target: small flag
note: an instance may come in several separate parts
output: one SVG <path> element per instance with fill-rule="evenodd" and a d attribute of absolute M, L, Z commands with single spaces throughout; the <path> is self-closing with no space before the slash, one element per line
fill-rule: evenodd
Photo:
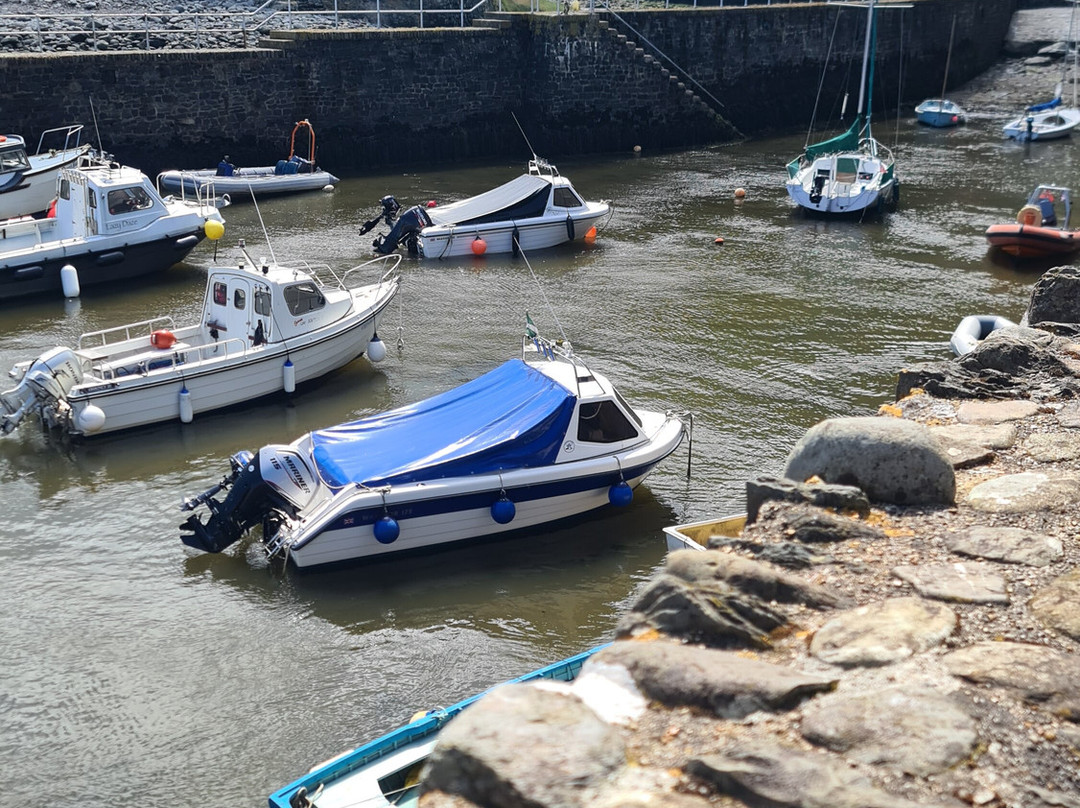
<path fill-rule="evenodd" d="M 538 332 L 527 311 L 526 313 L 526 323 L 525 334 L 527 338 L 534 339 L 538 336 Z"/>

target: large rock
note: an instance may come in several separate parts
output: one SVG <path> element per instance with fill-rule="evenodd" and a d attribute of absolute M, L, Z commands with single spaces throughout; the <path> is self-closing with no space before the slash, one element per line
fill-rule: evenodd
<path fill-rule="evenodd" d="M 510 684 L 495 689 L 460 714 L 441 731 L 421 783 L 421 792 L 438 791 L 465 798 L 478 805 L 498 805 L 504 808 L 534 808 L 539 805 L 573 807 L 590 805 L 598 790 L 626 763 L 625 745 L 618 731 L 598 718 L 584 703 L 569 693 L 522 684 Z"/>
<path fill-rule="evenodd" d="M 757 519 L 759 510 L 762 504 L 769 501 L 777 501 L 793 503 L 801 503 L 822 508 L 829 508 L 844 512 L 850 512 L 864 519 L 870 514 L 870 506 L 865 493 L 856 487 L 802 482 L 794 480 L 771 477 L 760 477 L 756 480 L 746 482 L 747 524 L 751 524 Z"/>
<path fill-rule="evenodd" d="M 959 703 L 931 688 L 898 686 L 870 692 L 851 694 L 842 691 L 820 697 L 803 708 L 802 733 L 807 740 L 864 763 L 888 765 L 917 776 L 925 776 L 946 770 L 970 755 L 978 739 L 975 721 Z"/>
<path fill-rule="evenodd" d="M 1072 266 L 1060 266 L 1049 269 L 1040 276 L 1033 288 L 1029 305 L 1025 318 L 1028 323 L 1034 326 L 1044 323 L 1080 324 L 1080 268 Z"/>
<path fill-rule="evenodd" d="M 657 641 L 653 642 L 630 641 L 616 643 L 597 652 L 594 658 L 596 664 L 621 666 L 627 670 L 640 691 L 650 699 L 672 707 L 687 706 L 705 709 L 722 718 L 738 719 L 758 711 L 775 711 L 792 709 L 813 695 L 831 690 L 836 686 L 837 680 L 804 673 L 793 668 L 749 659 L 737 653 Z"/>
<path fill-rule="evenodd" d="M 888 665 L 939 644 L 955 630 L 958 624 L 958 617 L 952 610 L 942 604 L 913 597 L 891 599 L 862 606 L 840 614 L 828 622 L 815 633 L 810 645 L 810 653 L 825 662 L 846 667 Z"/>
<path fill-rule="evenodd" d="M 798 442 L 787 459 L 784 476 L 802 481 L 816 476 L 829 483 L 857 486 L 873 501 L 903 505 L 952 504 L 955 498 L 956 483 L 952 463 L 941 446 L 925 426 L 904 419 L 877 417 L 828 419 L 811 428 Z"/>
<path fill-rule="evenodd" d="M 1044 511 L 1059 511 L 1073 508 L 1080 503 L 1080 478 L 1069 475 L 1055 475 L 1039 472 L 1023 472 L 997 477 L 977 485 L 966 496 L 966 503 L 976 510 L 993 513 L 1028 513 Z"/>
<path fill-rule="evenodd" d="M 1052 629 L 1080 641 L 1080 568 L 1061 576 L 1036 592 L 1029 603 L 1032 612 L 1043 624 Z"/>

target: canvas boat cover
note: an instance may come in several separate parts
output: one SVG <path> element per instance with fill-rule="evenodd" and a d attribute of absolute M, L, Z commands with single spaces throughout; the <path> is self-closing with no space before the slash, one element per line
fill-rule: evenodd
<path fill-rule="evenodd" d="M 1049 110 L 1061 105 L 1062 101 L 1061 97 L 1059 96 L 1048 102 L 1030 106 L 1027 109 L 1028 112 L 1036 112 Z"/>
<path fill-rule="evenodd" d="M 402 484 L 553 464 L 560 449 L 574 409 L 575 395 L 535 368 L 517 358 L 464 385 L 418 403 L 311 433 L 313 459 L 324 482 L 333 488 L 359 483 L 369 486 Z"/>
<path fill-rule="evenodd" d="M 851 127 L 847 131 L 828 140 L 808 146 L 804 153 L 805 162 L 810 162 L 823 155 L 854 151 L 858 150 L 860 143 L 860 132 L 862 125 L 862 116 L 857 116 Z"/>
<path fill-rule="evenodd" d="M 515 179 L 485 193 L 446 205 L 425 209 L 434 225 L 466 225 L 531 218 L 541 215 L 545 209 L 551 185 L 549 178 L 531 174 L 523 174 Z"/>

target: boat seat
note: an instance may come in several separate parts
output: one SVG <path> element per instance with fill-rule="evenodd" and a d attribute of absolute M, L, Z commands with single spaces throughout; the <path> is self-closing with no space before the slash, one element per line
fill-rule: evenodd
<path fill-rule="evenodd" d="M 856 172 L 836 172 L 836 182 L 843 184 L 852 184 L 856 182 Z"/>
<path fill-rule="evenodd" d="M 186 354 L 182 352 L 191 347 L 188 343 L 176 342 L 168 349 L 157 349 L 134 354 L 104 366 L 105 376 L 110 372 L 116 378 L 134 375 L 142 375 L 148 372 L 177 365 L 183 365 L 186 361 Z"/>

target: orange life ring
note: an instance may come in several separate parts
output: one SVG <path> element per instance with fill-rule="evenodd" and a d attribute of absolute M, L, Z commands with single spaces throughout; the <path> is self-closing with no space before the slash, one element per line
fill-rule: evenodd
<path fill-rule="evenodd" d="M 171 331 L 165 330 L 158 330 L 151 333 L 150 340 L 152 345 L 160 349 L 167 349 L 172 347 L 176 342 L 176 337 Z"/>
<path fill-rule="evenodd" d="M 1031 226 L 1036 226 L 1041 225 L 1042 213 L 1038 207 L 1033 205 L 1026 205 L 1020 209 L 1017 215 L 1017 222 L 1022 225 Z"/>

